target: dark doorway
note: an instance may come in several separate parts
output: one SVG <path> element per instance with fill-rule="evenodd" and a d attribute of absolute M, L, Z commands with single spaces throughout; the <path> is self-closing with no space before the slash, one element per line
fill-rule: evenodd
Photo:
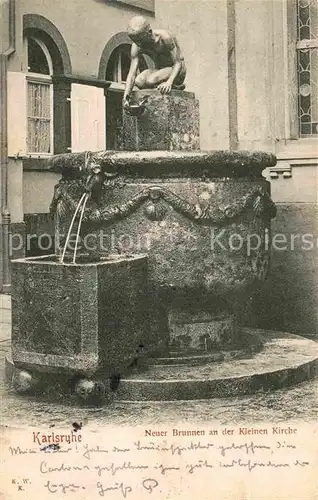
<path fill-rule="evenodd" d="M 123 94 L 124 90 L 118 90 L 108 89 L 106 96 L 106 150 L 121 150 L 123 143 L 122 139 L 123 117 L 122 102 Z"/>

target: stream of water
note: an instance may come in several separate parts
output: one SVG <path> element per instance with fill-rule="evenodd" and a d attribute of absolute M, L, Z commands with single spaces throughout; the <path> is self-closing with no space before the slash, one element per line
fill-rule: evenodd
<path fill-rule="evenodd" d="M 88 199 L 89 195 L 88 193 L 84 193 L 80 199 L 75 210 L 70 224 L 65 243 L 62 255 L 60 261 L 63 264 L 66 252 L 66 251 L 69 241 L 71 234 L 76 218 L 77 214 L 81 208 L 81 212 L 78 226 L 74 251 L 73 258 L 73 264 L 75 264 L 79 238 L 81 226 L 86 204 Z"/>

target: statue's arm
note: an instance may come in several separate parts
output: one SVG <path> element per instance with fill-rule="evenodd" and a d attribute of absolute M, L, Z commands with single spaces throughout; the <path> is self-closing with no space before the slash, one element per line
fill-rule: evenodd
<path fill-rule="evenodd" d="M 171 73 L 167 81 L 160 83 L 157 88 L 163 94 L 170 94 L 175 80 L 179 74 L 182 68 L 182 64 L 184 60 L 183 56 L 182 56 L 180 48 L 176 39 L 172 35 L 168 34 L 164 40 L 165 46 L 169 49 L 171 58 L 173 64 Z"/>
<path fill-rule="evenodd" d="M 131 49 L 131 62 L 129 72 L 127 77 L 125 89 L 123 99 L 123 106 L 125 107 L 129 106 L 129 98 L 134 85 L 135 80 L 137 73 L 139 62 L 139 49 L 136 44 L 133 43 Z"/>
<path fill-rule="evenodd" d="M 174 63 L 171 74 L 168 81 L 173 85 L 174 81 L 179 74 L 181 70 L 184 59 L 181 53 L 181 51 L 176 39 L 172 37 L 171 37 L 168 42 L 168 47 L 169 45 L 171 57 Z"/>

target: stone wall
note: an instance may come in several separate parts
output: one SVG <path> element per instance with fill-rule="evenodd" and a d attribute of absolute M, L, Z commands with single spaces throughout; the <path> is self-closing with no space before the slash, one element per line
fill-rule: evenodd
<path fill-rule="evenodd" d="M 254 313 L 257 319 L 257 324 L 261 327 L 307 335 L 313 335 L 317 334 L 317 217 L 318 205 L 311 203 L 279 203 L 276 219 L 272 220 L 272 235 L 281 234 L 286 238 L 287 246 L 285 251 L 285 245 L 281 239 L 280 249 L 272 250 L 272 258 L 270 275 L 257 295 L 254 300 Z M 293 235 L 300 235 L 293 242 Z M 306 234 L 307 242 L 301 240 Z M 311 239 L 308 235 L 314 235 Z"/>
<path fill-rule="evenodd" d="M 272 236 L 276 236 L 278 244 L 272 250 L 271 272 L 262 290 L 254 300 L 254 310 L 259 325 L 268 328 L 279 329 L 296 333 L 313 335 L 317 334 L 317 248 L 318 226 L 317 215 L 318 211 L 317 194 L 317 165 L 303 163 L 299 160 L 295 160 L 288 164 L 290 168 L 289 177 L 284 177 L 282 173 L 277 173 L 278 177 L 271 180 L 272 199 L 276 202 L 278 211 L 276 218 L 272 220 Z"/>

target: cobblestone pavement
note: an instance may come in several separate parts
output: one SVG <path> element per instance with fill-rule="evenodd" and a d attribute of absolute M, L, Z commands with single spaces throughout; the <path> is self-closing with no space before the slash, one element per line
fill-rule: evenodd
<path fill-rule="evenodd" d="M 167 402 L 144 402 L 132 403 L 114 402 L 102 407 L 81 407 L 71 401 L 64 403 L 53 403 L 43 398 L 41 400 L 17 394 L 6 385 L 4 378 L 4 363 L 5 355 L 10 349 L 10 333 L 11 329 L 9 313 L 3 316 L 4 305 L 10 305 L 8 299 L 2 300 L 1 318 L 8 321 L 1 323 L 0 350 L 0 377 L 1 421 L 2 425 L 13 426 L 28 426 L 35 427 L 51 425 L 68 426 L 75 421 L 80 421 L 89 425 L 93 428 L 108 425 L 148 425 L 183 422 L 194 424 L 214 423 L 220 425 L 251 423 L 255 424 L 264 422 L 273 423 L 291 422 L 296 421 L 303 423 L 317 420 L 318 378 L 289 388 L 266 393 L 262 392 L 249 396 L 234 397 L 225 399 L 217 398 L 210 400 Z"/>

